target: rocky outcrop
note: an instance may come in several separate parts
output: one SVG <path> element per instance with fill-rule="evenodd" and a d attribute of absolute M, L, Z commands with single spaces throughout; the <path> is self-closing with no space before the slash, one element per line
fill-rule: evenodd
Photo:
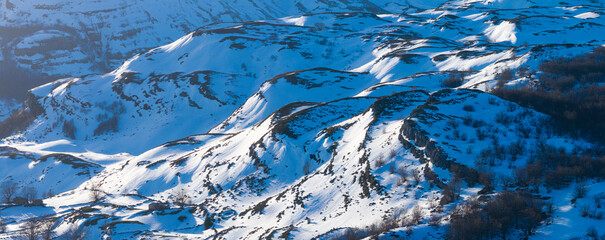
<path fill-rule="evenodd" d="M 163 203 L 155 202 L 150 204 L 149 205 L 148 210 L 151 211 L 161 211 L 165 210 L 170 209 L 170 207 Z"/>
<path fill-rule="evenodd" d="M 428 160 L 437 167 L 448 170 L 455 174 L 457 174 L 470 183 L 473 184 L 477 183 L 479 178 L 479 171 L 461 164 L 457 163 L 455 159 L 450 158 L 443 148 L 435 141 L 430 138 L 428 132 L 422 129 L 417 121 L 419 121 L 417 117 L 421 118 L 425 116 L 421 113 L 424 113 L 424 109 L 432 108 L 431 104 L 437 102 L 433 96 L 440 93 L 433 93 L 425 105 L 422 105 L 413 111 L 410 117 L 404 120 L 400 132 L 399 141 L 407 148 L 419 159 L 422 161 Z M 443 90 L 447 92 L 451 90 Z M 464 91 L 471 91 L 469 90 L 461 90 Z"/>

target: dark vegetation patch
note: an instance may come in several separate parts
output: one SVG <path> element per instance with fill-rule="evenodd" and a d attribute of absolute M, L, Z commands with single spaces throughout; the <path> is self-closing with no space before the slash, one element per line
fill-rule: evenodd
<path fill-rule="evenodd" d="M 384 191 L 384 187 L 380 185 L 379 181 L 376 178 L 371 172 L 371 170 L 370 165 L 368 161 L 366 161 L 366 167 L 364 171 L 361 171 L 358 181 L 362 188 L 362 192 L 360 195 L 361 198 L 370 198 L 371 196 L 371 190 L 376 190 L 376 192 L 380 195 L 385 194 Z"/>
<path fill-rule="evenodd" d="M 448 239 L 493 239 L 497 237 L 504 239 L 510 237 L 514 238 L 512 234 L 520 231 L 520 234 L 526 238 L 534 233 L 536 229 L 544 219 L 549 218 L 548 214 L 542 211 L 544 204 L 542 200 L 531 195 L 521 192 L 504 192 L 489 200 L 483 204 L 475 200 L 471 200 L 457 208 L 451 215 L 451 221 L 448 227 Z"/>
<path fill-rule="evenodd" d="M 601 143 L 605 143 L 605 86 L 601 85 L 605 80 L 605 47 L 599 47 L 590 53 L 570 58 L 561 58 L 543 62 L 539 67 L 542 72 L 536 87 L 512 88 L 498 88 L 492 91 L 493 94 L 509 101 L 515 102 L 522 106 L 534 109 L 553 117 L 557 123 L 557 129 L 572 136 L 579 137 L 584 137 Z"/>
<path fill-rule="evenodd" d="M 76 129 L 73 119 L 71 120 L 66 120 L 64 121 L 62 130 L 65 136 L 72 139 L 75 139 L 75 135 Z"/>
<path fill-rule="evenodd" d="M 97 103 L 97 107 L 106 111 L 107 113 L 103 114 L 99 114 L 97 117 L 99 124 L 94 131 L 94 136 L 97 136 L 112 132 L 119 132 L 119 115 L 125 113 L 125 109 L 124 105 L 120 102 L 115 102 L 111 104 L 103 103 L 98 105 Z"/>
<path fill-rule="evenodd" d="M 561 149 L 546 145 L 538 146 L 536 153 L 536 160 L 527 164 L 525 167 L 517 169 L 515 173 L 515 182 L 517 186 L 524 187 L 533 187 L 535 190 L 539 185 L 544 185 L 548 187 L 557 189 L 568 186 L 573 181 L 582 181 L 590 178 L 605 179 L 605 157 L 594 157 L 588 154 L 580 155 L 570 154 Z"/>
<path fill-rule="evenodd" d="M 114 116 L 110 118 L 99 123 L 98 127 L 94 130 L 94 135 L 97 136 L 102 135 L 106 133 L 113 132 L 118 132 L 118 120 L 117 116 Z"/>
<path fill-rule="evenodd" d="M 241 96 L 226 92 L 231 98 L 227 100 L 218 98 L 217 93 L 212 90 L 212 85 L 217 83 L 212 81 L 216 77 L 229 81 L 233 81 L 238 75 L 232 75 L 211 71 L 198 71 L 186 74 L 178 72 L 167 74 L 151 74 L 147 76 L 143 76 L 139 73 L 133 72 L 123 73 L 116 82 L 113 83 L 112 90 L 118 94 L 121 99 L 131 103 L 138 108 L 137 113 L 142 116 L 141 110 L 162 112 L 163 111 L 167 113 L 171 107 L 160 103 L 158 97 L 153 97 L 162 94 L 171 94 L 161 87 L 163 83 L 171 84 L 181 89 L 187 90 L 187 92 L 174 93 L 174 97 L 187 101 L 190 107 L 202 109 L 203 105 L 195 101 L 196 93 L 191 91 L 197 89 L 197 93 L 206 98 L 215 101 L 220 105 L 233 104 L 237 103 Z M 140 85 L 135 88 L 129 87 L 133 84 Z M 143 97 L 140 96 L 141 89 L 143 89 Z"/>
<path fill-rule="evenodd" d="M 0 123 L 0 138 L 3 138 L 24 130 L 40 115 L 44 113 L 44 109 L 37 101 L 33 94 L 28 94 L 28 97 L 24 104 L 23 108 L 17 112 L 12 114 L 11 116 Z"/>
<path fill-rule="evenodd" d="M 3 138 L 24 130 L 34 121 L 37 116 L 27 109 L 22 109 L 17 112 L 12 114 L 11 116 L 0 123 L 0 138 Z"/>
<path fill-rule="evenodd" d="M 382 97 L 377 99 L 368 109 L 369 111 L 371 108 L 374 118 L 372 125 L 380 120 L 384 117 L 390 117 L 403 111 L 411 106 L 415 103 L 421 102 L 420 103 L 424 102 L 429 95 L 426 91 L 418 90 L 409 91 L 396 93 L 390 96 Z"/>
<path fill-rule="evenodd" d="M 327 239 L 336 240 L 349 240 L 364 239 L 370 237 L 370 239 L 378 239 L 378 236 L 384 233 L 386 233 L 396 228 L 402 227 L 401 221 L 397 218 L 390 217 L 392 218 L 387 218 L 382 221 L 375 223 L 364 228 L 349 228 L 339 234 L 335 234 Z M 388 239 L 402 239 L 401 236 L 391 236 L 394 237 Z M 336 230 L 341 230 L 339 229 L 333 229 Z M 320 237 L 316 239 L 321 239 Z"/>
<path fill-rule="evenodd" d="M 461 72 L 452 72 L 447 79 L 443 80 L 441 86 L 447 88 L 455 88 L 461 86 L 464 82 L 464 80 L 465 74 Z"/>

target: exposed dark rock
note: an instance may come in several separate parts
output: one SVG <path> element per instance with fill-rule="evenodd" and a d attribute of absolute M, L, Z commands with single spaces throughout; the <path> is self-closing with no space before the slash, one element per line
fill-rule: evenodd
<path fill-rule="evenodd" d="M 168 205 L 161 203 L 154 202 L 154 203 L 149 204 L 148 210 L 151 211 L 161 211 L 166 210 L 171 208 Z"/>

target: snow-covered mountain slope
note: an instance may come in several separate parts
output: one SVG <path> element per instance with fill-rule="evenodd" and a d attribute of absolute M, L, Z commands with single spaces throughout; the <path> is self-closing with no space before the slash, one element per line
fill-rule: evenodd
<path fill-rule="evenodd" d="M 200 28 L 173 43 L 139 54 L 111 73 L 63 80 L 32 90 L 47 113 L 24 134 L 25 138 L 45 141 L 71 136 L 93 150 L 113 149 L 112 151 L 138 153 L 167 141 L 210 131 L 217 133 L 240 129 L 255 123 L 283 105 L 297 101 L 320 102 L 355 96 L 367 96 L 373 90 L 381 89 L 377 96 L 383 96 L 412 87 L 429 90 L 440 89 L 442 81 L 454 73 L 446 71 L 462 71 L 466 74 L 464 87 L 490 89 L 496 85 L 496 75 L 506 69 L 525 65 L 534 69 L 543 58 L 584 51 L 605 42 L 601 30 L 602 17 L 584 19 L 573 17 L 592 8 L 560 8 L 540 7 L 518 10 L 489 9 L 482 3 L 474 3 L 475 7 L 457 5 L 410 14 L 390 15 L 377 15 L 369 13 L 328 13 L 291 17 L 270 21 L 211 25 Z M 278 83 L 295 81 L 286 76 L 300 74 L 312 80 L 337 83 L 320 87 L 304 86 L 312 91 L 303 94 L 291 94 L 284 87 L 281 91 Z M 138 138 L 139 147 L 124 144 Z M 332 69 L 330 73 L 317 72 L 319 67 Z M 268 94 L 277 101 L 267 101 L 262 94 Z M 263 92 L 272 85 L 275 93 Z M 544 19 L 549 20 L 548 25 L 539 25 Z M 320 76 L 305 76 L 305 72 Z M 332 79 L 345 79 L 342 83 Z M 98 144 L 103 138 L 109 141 Z M 350 84 L 339 88 L 338 84 Z"/>
<path fill-rule="evenodd" d="M 502 159 L 490 165 L 486 162 L 481 171 L 488 169 L 504 176 L 511 176 L 510 171 L 501 171 L 511 164 L 522 166 L 532 159 L 533 151 L 549 133 L 542 131 L 544 115 L 507 102 L 486 93 L 467 90 L 447 91 L 431 94 L 421 91 L 404 92 L 381 98 L 368 97 L 346 98 L 326 103 L 285 106 L 262 121 L 235 134 L 219 135 L 199 135 L 165 144 L 130 160 L 109 167 L 90 181 L 102 185 L 102 191 L 108 193 L 102 201 L 108 205 L 97 205 L 97 210 L 82 219 L 76 220 L 76 224 L 101 227 L 113 224 L 112 235 L 119 238 L 133 235 L 158 238 L 162 236 L 200 238 L 217 237 L 229 239 L 255 239 L 281 235 L 287 232 L 296 239 L 335 236 L 348 228 L 361 228 L 389 217 L 411 219 L 414 206 L 419 206 L 425 224 L 431 216 L 446 217 L 434 211 L 440 208 L 441 190 L 452 178 L 450 171 L 464 171 L 470 176 L 478 171 L 477 166 L 464 161 L 481 158 L 481 147 L 473 147 L 472 152 L 457 148 L 462 142 L 487 148 L 497 141 L 503 146 L 509 144 L 507 140 L 494 140 L 506 133 L 506 139 L 522 139 L 526 154 L 518 154 L 515 160 Z M 90 202 L 88 185 L 84 184 L 70 194 L 64 194 L 46 201 L 52 207 L 64 205 L 80 206 Z M 182 190 L 187 191 L 190 201 L 183 210 L 169 210 L 171 218 L 160 212 L 146 211 L 150 203 L 169 202 Z M 525 132 L 513 130 L 497 118 L 512 119 L 526 124 L 530 134 L 525 138 L 516 136 Z M 551 143 L 555 146 L 585 146 L 584 142 L 563 137 Z M 468 199 L 482 188 L 476 186 L 465 190 L 462 195 Z M 493 135 L 482 138 L 474 136 L 475 132 L 488 128 Z M 449 122 L 462 122 L 465 116 L 481 124 L 447 123 L 453 126 L 440 126 Z M 64 219 L 76 218 L 78 210 L 60 213 Z M 423 128 L 424 124 L 430 124 L 441 132 L 432 133 Z M 93 227 L 94 234 L 103 235 L 101 229 Z M 206 229 L 208 221 L 212 221 L 214 230 Z M 434 234 L 443 234 L 443 228 Z"/>
<path fill-rule="evenodd" d="M 2 182 L 8 181 L 12 181 L 23 186 L 33 187 L 37 189 L 44 189 L 51 192 L 58 193 L 73 189 L 100 172 L 103 168 L 98 164 L 81 159 L 68 154 L 51 154 L 39 157 L 35 154 L 20 151 L 13 148 L 3 147 L 0 154 L 1 158 L 0 162 L 2 166 L 1 170 Z"/>
<path fill-rule="evenodd" d="M 169 43 L 201 26 L 223 22 L 239 22 L 255 20 L 273 19 L 301 14 L 328 12 L 350 12 L 357 11 L 379 13 L 386 11 L 366 0 L 343 1 L 339 0 L 316 1 L 312 0 L 280 1 L 210 0 L 198 1 L 186 0 L 172 1 L 150 0 L 135 2 L 122 0 L 102 1 L 92 0 L 78 1 L 55 0 L 40 2 L 25 0 L 9 0 L 0 2 L 0 60 L 3 65 L 0 69 L 0 82 L 30 87 L 45 81 L 55 80 L 59 77 L 76 76 L 94 73 L 104 73 L 117 67 L 125 60 L 140 52 Z M 20 75 L 17 79 L 13 76 L 16 71 L 29 73 Z M 0 91 L 0 97 L 5 98 L 8 94 Z"/>
<path fill-rule="evenodd" d="M 41 191 L 59 193 L 74 189 L 103 170 L 105 165 L 109 165 L 127 159 L 132 156 L 123 154 L 113 155 L 107 155 L 85 151 L 79 151 L 79 148 L 64 140 L 41 144 L 25 143 L 19 144 L 19 149 L 5 146 L 0 147 L 0 182 L 5 182 L 10 181 L 22 186 L 32 187 Z"/>
<path fill-rule="evenodd" d="M 92 238 L 278 239 L 329 239 L 360 230 L 376 223 L 387 224 L 379 229 L 380 238 L 446 238 L 446 226 L 459 205 L 474 199 L 485 203 L 502 192 L 517 190 L 510 182 L 547 153 L 582 155 L 599 148 L 591 143 L 552 130 L 549 116 L 482 92 L 495 88 L 504 70 L 522 68 L 525 74 L 508 78 L 507 86 L 530 84 L 537 78 L 538 64 L 546 59 L 587 52 L 605 43 L 603 6 L 590 0 L 555 3 L 551 1 L 379 1 L 367 3 L 301 1 L 304 11 L 286 3 L 252 2 L 207 3 L 245 12 L 196 29 L 172 43 L 137 54 L 112 72 L 63 79 L 32 89 L 28 108 L 39 114 L 26 130 L 3 140 L 0 179 L 45 188 L 51 186 L 58 195 L 44 200 L 46 207 L 9 206 L 0 213 L 10 230 L 0 238 L 15 236 L 26 220 L 51 214 L 55 235 L 64 235 L 74 226 L 87 227 Z M 550 197 L 560 212 L 554 223 L 537 228 L 535 238 L 559 237 L 559 232 L 602 223 L 596 218 L 582 218 L 578 224 L 571 223 L 578 209 L 567 204 L 570 187 L 542 189 L 526 183 L 537 196 Z M 123 49 L 157 37 L 148 29 L 129 33 L 137 37 Z M 133 3 L 99 13 L 125 12 L 150 6 Z M 98 8 L 104 4 L 93 5 L 55 5 L 58 9 Z M 172 9 L 196 8 L 181 2 L 166 7 L 166 12 Z M 592 190 L 603 184 L 597 179 L 587 183 Z M 523 237 L 523 232 L 514 230 L 508 238 Z M 46 5 L 34 11 L 53 11 Z M 323 14 L 285 15 L 325 11 Z M 586 199 L 574 199 L 595 208 Z M 376 14 L 387 8 L 390 14 Z M 18 169 L 18 177 L 9 169 Z"/>
<path fill-rule="evenodd" d="M 222 133 L 229 132 L 234 133 L 259 122 L 278 109 L 291 103 L 297 103 L 302 109 L 307 105 L 314 105 L 309 102 L 328 102 L 337 99 L 354 96 L 362 90 L 371 86 L 372 83 L 376 81 L 374 77 L 367 73 L 342 72 L 326 68 L 318 68 L 302 71 L 290 72 L 280 75 L 262 84 L 258 91 L 254 94 L 228 118 L 218 126 L 210 131 L 212 133 Z"/>

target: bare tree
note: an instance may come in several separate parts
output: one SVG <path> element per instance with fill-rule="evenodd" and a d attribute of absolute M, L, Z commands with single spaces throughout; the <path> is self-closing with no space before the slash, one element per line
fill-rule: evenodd
<path fill-rule="evenodd" d="M 413 207 L 412 214 L 412 220 L 413 224 L 418 224 L 422 218 L 422 209 L 417 205 Z"/>
<path fill-rule="evenodd" d="M 40 224 L 41 236 L 43 240 L 50 240 L 54 238 L 53 228 L 54 222 L 54 220 L 49 218 L 50 219 L 46 219 Z"/>
<path fill-rule="evenodd" d="M 45 199 L 50 198 L 54 196 L 55 196 L 55 195 L 52 189 L 49 189 L 47 192 L 43 193 L 42 198 Z"/>
<path fill-rule="evenodd" d="M 190 201 L 189 197 L 185 189 L 182 188 L 178 190 L 175 193 L 173 197 L 174 201 L 174 203 L 178 205 L 182 208 L 185 207 L 183 206 L 190 203 Z"/>
<path fill-rule="evenodd" d="M 102 198 L 104 194 L 101 189 L 101 183 L 99 182 L 92 182 L 90 185 L 90 195 L 91 199 L 95 202 L 98 202 Z"/>
<path fill-rule="evenodd" d="M 10 181 L 8 181 L 3 183 L 0 186 L 0 196 L 2 197 L 2 201 L 9 203 L 13 200 L 12 199 L 17 192 L 19 188 L 17 183 Z"/>
<path fill-rule="evenodd" d="M 28 240 L 39 240 L 42 234 L 41 227 L 41 221 L 39 220 L 30 220 L 23 224 L 20 235 L 21 239 Z"/>
<path fill-rule="evenodd" d="M 0 218 L 0 233 L 5 233 L 7 229 L 6 224 L 2 218 Z"/>
<path fill-rule="evenodd" d="M 37 189 L 34 187 L 25 187 L 23 190 L 23 196 L 26 200 L 27 198 L 28 203 L 30 203 L 37 198 Z"/>

